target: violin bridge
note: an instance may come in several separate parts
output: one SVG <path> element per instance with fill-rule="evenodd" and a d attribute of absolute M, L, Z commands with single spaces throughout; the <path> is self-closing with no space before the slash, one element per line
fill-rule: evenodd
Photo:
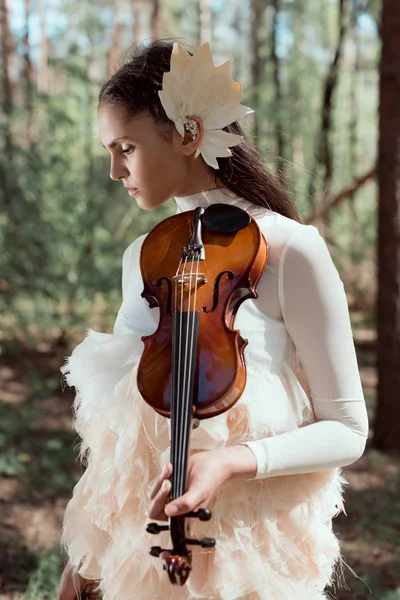
<path fill-rule="evenodd" d="M 189 286 L 193 287 L 196 285 L 204 284 L 208 282 L 207 276 L 204 273 L 182 274 L 171 277 L 177 284 L 183 287 L 187 287 Z"/>

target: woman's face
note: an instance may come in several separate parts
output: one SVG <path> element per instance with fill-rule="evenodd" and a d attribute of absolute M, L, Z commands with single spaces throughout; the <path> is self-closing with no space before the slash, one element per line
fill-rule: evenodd
<path fill-rule="evenodd" d="M 194 159 L 193 154 L 195 147 L 191 148 L 192 141 L 183 140 L 174 127 L 169 142 L 162 135 L 160 127 L 149 113 L 142 113 L 132 119 L 127 119 L 123 110 L 111 104 L 101 103 L 98 110 L 99 130 L 102 145 L 110 152 L 111 158 L 110 177 L 116 181 L 120 180 L 142 209 L 155 208 L 173 196 L 183 196 L 189 193 L 194 179 L 199 176 L 199 168 L 205 168 L 200 163 L 200 158 Z"/>

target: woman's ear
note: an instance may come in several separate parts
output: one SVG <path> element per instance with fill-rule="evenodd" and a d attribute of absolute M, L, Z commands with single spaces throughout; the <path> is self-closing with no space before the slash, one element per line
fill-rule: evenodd
<path fill-rule="evenodd" d="M 182 141 L 181 149 L 182 153 L 186 156 L 190 156 L 195 153 L 195 152 L 200 145 L 203 139 L 204 135 L 204 126 L 202 121 L 199 117 L 191 116 L 187 118 L 193 122 L 197 123 L 197 127 L 192 127 L 192 131 L 191 131 L 185 127 L 185 135 Z"/>

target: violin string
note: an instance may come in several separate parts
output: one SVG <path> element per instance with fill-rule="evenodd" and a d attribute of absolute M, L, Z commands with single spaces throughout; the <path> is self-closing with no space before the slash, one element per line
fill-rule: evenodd
<path fill-rule="evenodd" d="M 185 369 L 184 374 L 185 380 L 184 393 L 182 397 L 182 422 L 183 426 L 182 433 L 182 441 L 189 441 L 188 435 L 191 424 L 191 420 L 189 412 L 191 411 L 190 395 L 192 388 L 192 361 L 196 354 L 195 341 L 196 308 L 198 284 L 199 258 L 196 259 L 196 271 L 194 275 L 193 271 L 194 261 L 191 262 L 190 281 L 190 288 L 188 306 L 188 315 L 186 331 Z M 182 444 L 180 448 L 182 456 L 181 456 L 179 477 L 180 485 L 180 492 L 184 493 L 186 490 L 184 485 L 186 476 L 185 467 L 185 454 L 187 450 Z M 193 276 L 194 278 L 194 295 L 193 292 Z M 192 301 L 193 297 L 193 308 L 191 307 Z"/>
<path fill-rule="evenodd" d="M 177 451 L 180 452 L 179 461 L 179 492 L 184 493 L 184 474 L 183 445 L 182 443 L 185 438 L 186 431 L 187 405 L 190 388 L 190 371 L 188 370 L 189 338 L 189 324 L 191 313 L 192 282 L 193 272 L 193 261 L 190 261 L 189 289 L 187 305 L 186 333 L 185 338 L 184 364 L 183 371 L 183 380 L 182 393 L 180 398 L 181 402 L 181 422 L 183 426 L 180 430 L 180 446 Z"/>
<path fill-rule="evenodd" d="M 171 452 L 171 462 L 175 471 L 176 463 L 176 432 L 177 422 L 176 405 L 179 392 L 179 377 L 176 381 L 177 374 L 176 372 L 172 374 L 172 384 L 171 389 L 172 393 L 171 412 L 171 435 L 172 439 Z M 178 306 L 178 296 L 179 278 L 182 266 L 182 256 L 175 274 L 177 278 L 175 281 L 175 304 L 174 308 L 175 322 L 178 321 L 175 325 L 175 337 L 177 329 L 179 332 L 179 316 L 180 314 Z M 176 497 L 176 476 L 174 470 L 172 478 L 172 484 L 171 495 L 174 500 Z M 180 350 L 179 335 L 177 340 L 176 338 L 174 343 L 179 345 L 178 365 L 175 360 L 175 368 L 179 373 Z M 176 353 L 176 347 L 172 350 Z"/>
<path fill-rule="evenodd" d="M 196 309 L 199 265 L 199 257 L 197 257 L 196 265 L 195 281 L 193 299 L 193 309 L 190 313 L 191 322 L 191 326 L 189 352 L 189 363 L 187 371 L 189 375 L 189 380 L 191 384 L 192 360 L 196 356 L 195 339 Z M 191 426 L 192 420 L 189 414 L 189 410 L 191 410 L 192 403 L 190 403 L 190 391 L 193 386 L 188 384 L 187 394 L 185 404 L 184 433 L 185 439 L 189 440 L 188 435 L 188 431 Z M 183 473 L 181 477 L 185 477 L 185 473 Z M 189 318 L 188 320 L 188 331 L 189 329 Z M 191 274 L 191 280 L 192 278 L 192 272 Z M 191 290 L 193 289 L 191 285 Z"/>
<path fill-rule="evenodd" d="M 177 418 L 176 413 L 176 399 L 179 392 L 179 380 L 176 382 L 176 374 L 174 372 L 171 379 L 171 404 L 170 409 L 171 439 L 172 441 L 170 455 L 170 461 L 175 469 L 176 453 L 176 436 L 174 430 L 176 427 Z M 175 321 L 179 318 L 178 301 L 178 291 L 179 279 L 175 279 L 174 302 L 174 309 L 173 313 L 175 317 Z M 172 477 L 171 499 L 175 499 L 176 495 L 175 484 L 175 471 Z M 181 258 L 175 276 L 179 277 L 180 268 L 181 268 L 182 259 Z M 176 369 L 177 367 L 175 358 L 174 364 Z M 173 348 L 173 352 L 175 352 L 176 348 Z"/>
<path fill-rule="evenodd" d="M 178 452 L 180 440 L 179 439 L 179 429 L 178 424 L 180 421 L 180 406 L 181 402 L 180 399 L 182 395 L 181 386 L 181 370 L 182 356 L 181 352 L 182 348 L 182 322 L 184 294 L 184 278 L 186 270 L 187 258 L 186 256 L 183 266 L 183 272 L 181 280 L 180 291 L 181 295 L 180 300 L 180 309 L 178 318 L 179 320 L 179 332 L 177 342 L 179 348 L 178 359 L 177 378 L 178 382 L 177 391 L 175 398 L 177 404 L 176 409 L 175 429 L 174 434 L 174 467 L 175 471 L 174 482 L 174 496 L 177 497 L 179 490 L 179 474 L 180 468 L 178 462 L 179 457 Z"/>
<path fill-rule="evenodd" d="M 179 391 L 180 381 L 174 372 L 172 377 L 173 385 L 171 391 L 173 391 L 172 395 L 171 406 L 171 462 L 173 466 L 172 484 L 171 495 L 174 500 L 176 497 L 176 475 L 175 471 L 176 465 L 176 446 L 177 442 L 176 435 L 176 431 L 178 418 L 177 413 L 177 399 L 179 395 Z M 178 278 L 175 282 L 175 320 L 178 321 L 174 326 L 175 332 L 175 347 L 173 347 L 173 351 L 175 354 L 175 371 L 179 371 L 180 352 L 179 333 L 178 334 L 178 339 L 176 339 L 177 331 L 179 332 L 179 318 L 180 312 L 178 308 L 178 291 L 180 270 L 181 270 L 182 259 L 181 259 L 178 266 L 176 274 Z M 176 344 L 178 344 L 178 361 L 176 361 Z"/>

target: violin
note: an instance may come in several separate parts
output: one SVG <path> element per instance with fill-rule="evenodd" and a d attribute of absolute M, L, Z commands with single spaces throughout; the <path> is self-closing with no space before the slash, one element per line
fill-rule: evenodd
<path fill-rule="evenodd" d="M 170 458 L 173 468 L 169 501 L 176 499 L 186 492 L 188 462 L 191 430 L 203 419 L 207 419 L 225 412 L 238 401 L 246 385 L 246 370 L 244 352 L 247 342 L 234 327 L 235 315 L 244 300 L 258 297 L 256 288 L 268 258 L 267 244 L 255 220 L 243 210 L 226 204 L 213 204 L 206 208 L 199 208 L 169 217 L 154 227 L 145 238 L 141 249 L 140 266 L 144 287 L 142 294 L 151 308 L 158 307 L 160 311 L 159 325 L 152 335 L 142 337 L 144 348 L 138 367 L 137 382 L 140 395 L 155 411 L 171 420 L 171 435 Z M 147 532 L 154 534 L 169 529 L 173 549 L 166 550 L 154 545 L 149 554 L 159 557 L 163 552 L 165 569 L 172 584 L 182 585 L 186 582 L 192 568 L 190 545 L 200 545 L 206 548 L 214 547 L 216 542 L 213 538 L 188 539 L 189 517 L 207 521 L 212 517 L 210 509 L 201 508 L 193 512 L 169 518 L 169 525 L 147 524 Z"/>

